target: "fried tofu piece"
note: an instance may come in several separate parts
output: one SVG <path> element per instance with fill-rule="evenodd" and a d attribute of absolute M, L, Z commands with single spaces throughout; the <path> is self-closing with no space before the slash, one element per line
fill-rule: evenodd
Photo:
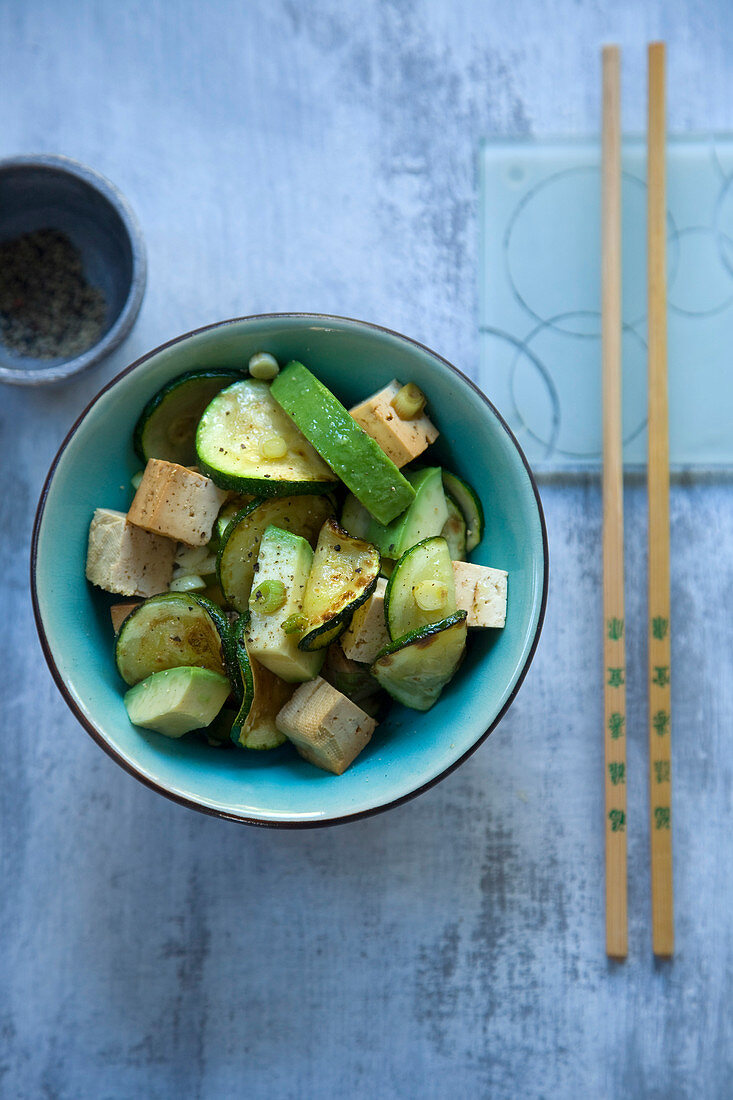
<path fill-rule="evenodd" d="M 146 531 L 128 522 L 124 513 L 102 508 L 95 510 L 89 529 L 86 569 L 86 577 L 93 584 L 109 592 L 126 596 L 148 597 L 166 591 L 172 576 L 176 545 L 174 541 Z"/>
<path fill-rule="evenodd" d="M 276 717 L 277 729 L 292 741 L 300 755 L 316 766 L 339 775 L 343 773 L 368 743 L 376 726 L 376 721 L 345 696 L 321 678 L 317 678 L 300 686 Z"/>
<path fill-rule="evenodd" d="M 391 641 L 386 625 L 384 607 L 384 597 L 387 583 L 384 578 L 379 578 L 373 595 L 355 611 L 351 623 L 340 639 L 344 654 L 351 660 L 371 664 L 379 651 Z"/>
<path fill-rule="evenodd" d="M 467 627 L 482 627 L 501 628 L 505 626 L 506 619 L 508 575 L 506 571 L 461 561 L 452 562 L 456 593 L 457 608 L 467 610 Z"/>
<path fill-rule="evenodd" d="M 227 492 L 218 488 L 211 479 L 180 465 L 159 459 L 150 459 L 128 513 L 128 521 L 141 528 L 193 546 L 202 546 L 210 541 L 217 516 L 228 496 Z"/>
<path fill-rule="evenodd" d="M 367 434 L 373 438 L 392 461 L 400 468 L 419 456 L 439 435 L 438 431 L 424 412 L 413 420 L 401 420 L 391 403 L 400 390 L 402 385 L 394 379 L 388 386 L 372 395 L 363 402 L 349 410 L 351 415 Z"/>

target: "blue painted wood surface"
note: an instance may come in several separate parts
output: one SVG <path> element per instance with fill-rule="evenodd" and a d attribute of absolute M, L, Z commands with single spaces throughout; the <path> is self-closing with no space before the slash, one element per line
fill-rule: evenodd
<path fill-rule="evenodd" d="M 597 481 L 544 487 L 552 560 L 551 599 L 542 644 L 525 686 L 506 719 L 473 759 L 427 795 L 385 816 L 329 831 L 285 833 L 241 829 L 185 811 L 142 788 L 105 757 L 68 714 L 45 668 L 32 624 L 27 587 L 27 552 L 34 505 L 49 463 L 69 425 L 103 381 L 141 353 L 183 330 L 230 315 L 288 309 L 332 311 L 392 326 L 429 344 L 472 375 L 477 363 L 477 142 L 487 133 L 584 133 L 598 124 L 598 45 L 613 38 L 623 44 L 625 128 L 642 130 L 645 106 L 644 43 L 657 36 L 669 42 L 669 125 L 678 130 L 733 128 L 733 12 L 724 0 L 635 2 L 376 0 L 254 0 L 250 2 L 7 0 L 0 7 L 0 79 L 4 152 L 65 152 L 107 173 L 131 199 L 149 244 L 150 281 L 139 322 L 123 348 L 102 368 L 59 389 L 0 391 L 2 588 L 0 808 L 1 812 L 0 1095 L 15 1098 L 218 1098 L 729 1097 L 733 1072 L 732 664 L 733 515 L 730 484 L 678 484 L 672 493 L 677 953 L 673 964 L 655 964 L 650 951 L 645 726 L 645 495 L 637 484 L 627 492 L 631 958 L 622 966 L 604 957 L 600 605 L 600 495 Z"/>

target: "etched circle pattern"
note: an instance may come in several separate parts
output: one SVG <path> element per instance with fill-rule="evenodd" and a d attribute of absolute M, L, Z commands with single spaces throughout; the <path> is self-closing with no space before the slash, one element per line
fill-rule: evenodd
<path fill-rule="evenodd" d="M 668 286 L 668 306 L 680 314 L 699 317 L 711 316 L 726 309 L 733 300 L 733 281 L 730 268 L 726 264 L 724 256 L 733 257 L 733 241 L 724 233 L 711 227 L 695 226 L 681 229 L 676 232 L 680 258 L 675 277 Z M 706 283 L 702 283 L 697 274 L 701 269 L 707 273 Z"/>
<path fill-rule="evenodd" d="M 577 336 L 600 335 L 600 295 L 598 258 L 600 254 L 600 179 L 598 169 L 590 166 L 573 168 L 556 173 L 532 187 L 519 201 L 508 223 L 503 243 L 507 278 L 516 299 L 528 314 L 538 322 Z M 622 183 L 624 248 L 636 247 L 645 236 L 646 212 L 646 187 L 643 181 L 625 172 Z M 623 289 L 623 314 L 627 324 L 633 327 L 643 321 L 646 313 L 638 305 L 646 300 L 646 288 L 642 272 L 625 278 Z M 673 280 L 677 267 L 676 226 L 668 213 L 669 249 L 669 280 Z M 584 326 L 576 327 L 576 319 L 592 314 L 598 318 L 598 330 L 588 334 Z M 585 224 L 594 225 L 594 236 L 590 241 L 577 216 L 579 207 L 585 210 Z M 573 299 L 568 301 L 566 289 L 573 286 Z"/>
<path fill-rule="evenodd" d="M 510 382 L 514 414 L 528 434 L 550 452 L 571 458 L 588 460 L 601 456 L 597 444 L 597 418 L 589 414 L 598 405 L 601 350 L 600 338 L 595 334 L 600 324 L 599 313 L 561 314 L 535 327 L 517 348 L 512 365 Z M 623 405 L 624 443 L 629 443 L 644 430 L 646 423 L 646 343 L 631 326 L 624 326 L 622 341 L 624 369 Z M 551 386 L 554 397 L 553 416 L 548 419 L 545 403 L 537 399 L 537 363 L 541 364 L 546 387 Z M 560 326 L 572 325 L 575 332 L 569 333 Z M 554 366 L 551 375 L 545 364 L 551 361 Z"/>
<path fill-rule="evenodd" d="M 512 426 L 525 441 L 532 459 L 563 470 L 601 457 L 600 176 L 598 165 L 590 162 L 559 168 L 556 161 L 522 190 L 526 170 L 503 180 L 514 192 L 493 239 L 493 273 L 501 278 L 501 290 L 491 289 L 492 308 L 481 333 L 497 341 L 488 353 L 496 396 L 510 412 Z M 693 425 L 703 414 L 702 405 L 693 403 L 691 424 L 679 418 L 680 378 L 688 379 L 696 362 L 708 386 L 725 347 L 729 308 L 733 305 L 733 142 L 712 137 L 707 144 L 708 164 L 700 163 L 696 145 L 683 143 L 668 180 L 667 240 L 670 385 L 671 414 L 677 400 L 680 449 L 687 455 L 694 446 Z M 623 403 L 624 445 L 638 439 L 646 427 L 646 284 L 647 192 L 637 148 L 634 173 L 623 172 L 623 254 L 633 260 L 623 267 Z M 722 425 L 727 406 L 724 399 L 717 419 Z M 643 453 L 636 442 L 632 462 Z M 701 461 L 710 461 L 709 447 Z"/>

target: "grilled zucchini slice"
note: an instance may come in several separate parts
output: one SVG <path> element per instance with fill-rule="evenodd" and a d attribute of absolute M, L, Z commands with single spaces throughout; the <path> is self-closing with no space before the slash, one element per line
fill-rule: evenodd
<path fill-rule="evenodd" d="M 393 642 L 422 627 L 445 619 L 457 610 L 454 577 L 447 541 L 439 536 L 426 539 L 407 550 L 395 566 L 387 585 L 384 598 L 385 614 L 389 634 Z"/>
<path fill-rule="evenodd" d="M 347 497 L 342 514 L 342 524 L 351 533 L 375 544 L 383 556 L 398 560 L 407 549 L 426 538 L 440 534 L 448 517 L 448 513 L 440 467 L 428 467 L 413 471 L 407 471 L 405 475 L 415 493 L 413 501 L 405 511 L 388 525 L 383 525 L 362 511 L 355 499 Z"/>
<path fill-rule="evenodd" d="M 260 496 L 283 496 L 324 492 L 333 487 L 337 478 L 293 422 L 271 395 L 270 382 L 250 378 L 239 381 L 218 394 L 208 406 L 201 417 L 196 435 L 197 460 L 200 469 L 220 487 Z"/>
<path fill-rule="evenodd" d="M 371 667 L 372 674 L 380 684 L 395 700 L 410 708 L 425 711 L 434 705 L 444 688 L 456 671 L 464 653 L 467 632 L 465 611 L 460 610 L 448 618 L 421 628 L 405 636 L 383 649 Z"/>
<path fill-rule="evenodd" d="M 232 749 L 231 730 L 237 711 L 229 706 L 224 706 L 212 723 L 198 731 L 202 738 L 212 747 L 227 749 Z"/>
<path fill-rule="evenodd" d="M 379 721 L 384 717 L 385 710 L 389 704 L 389 698 L 371 674 L 368 665 L 347 658 L 339 642 L 331 644 L 326 652 L 326 658 L 320 674 L 324 680 L 348 698 L 367 714 Z"/>
<path fill-rule="evenodd" d="M 247 505 L 251 503 L 255 498 L 251 495 L 238 495 L 233 499 L 228 501 L 221 509 L 216 520 L 212 537 L 212 544 L 217 551 L 220 546 L 226 529 L 233 518 Z"/>
<path fill-rule="evenodd" d="M 249 611 L 248 603 L 262 537 L 267 527 L 271 524 L 304 537 L 314 546 L 321 526 L 332 510 L 332 503 L 328 497 L 305 495 L 302 496 L 273 498 L 266 500 L 256 499 L 248 504 L 233 518 L 225 529 L 217 556 L 217 575 L 220 587 L 228 603 L 241 613 Z"/>
<path fill-rule="evenodd" d="M 153 457 L 186 466 L 196 464 L 195 436 L 200 417 L 215 395 L 241 377 L 242 372 L 232 369 L 209 369 L 186 372 L 162 387 L 145 406 L 134 429 L 133 444 L 138 457 L 145 463 Z"/>
<path fill-rule="evenodd" d="M 445 492 L 445 499 L 448 510 L 448 517 L 441 531 L 441 536 L 447 541 L 451 559 L 455 561 L 466 561 L 467 526 L 463 514 L 456 503 L 449 494 Z"/>
<path fill-rule="evenodd" d="M 134 685 L 155 672 L 185 666 L 204 667 L 221 674 L 226 674 L 224 646 L 228 633 L 228 620 L 214 603 L 202 596 L 191 593 L 164 593 L 146 600 L 128 615 L 121 627 L 116 641 L 115 658 L 118 671 L 127 684 Z"/>
<path fill-rule="evenodd" d="M 358 538 L 367 539 L 369 533 L 370 525 L 373 521 L 371 515 L 352 493 L 348 493 L 345 499 L 341 514 L 341 526 L 351 535 Z"/>
<path fill-rule="evenodd" d="M 346 629 L 354 612 L 372 593 L 376 585 L 380 567 L 380 553 L 374 545 L 349 535 L 331 516 L 324 524 L 321 530 L 307 582 L 302 609 L 305 622 L 304 631 L 298 643 L 299 648 L 307 651 L 325 648 Z"/>
<path fill-rule="evenodd" d="M 249 714 L 254 698 L 254 681 L 249 654 L 246 645 L 246 637 L 249 615 L 241 615 L 230 627 L 225 644 L 225 659 L 228 673 L 239 707 L 231 726 L 241 729 Z"/>
<path fill-rule="evenodd" d="M 466 551 L 469 552 L 477 546 L 483 536 L 484 526 L 484 513 L 482 505 L 477 493 L 467 482 L 451 472 L 444 469 L 442 475 L 444 490 L 451 497 L 462 513 L 466 523 Z"/>
<path fill-rule="evenodd" d="M 241 711 L 232 725 L 231 739 L 238 748 L 254 750 L 267 750 L 275 748 L 284 743 L 286 737 L 275 726 L 275 717 L 289 699 L 295 689 L 295 685 L 286 683 L 254 659 L 249 659 L 253 688 L 253 696 L 250 708 L 245 718 L 240 722 Z"/>

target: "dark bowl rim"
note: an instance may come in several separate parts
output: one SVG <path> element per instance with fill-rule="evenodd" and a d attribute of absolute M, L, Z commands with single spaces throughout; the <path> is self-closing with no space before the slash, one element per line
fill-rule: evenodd
<path fill-rule="evenodd" d="M 512 430 L 492 403 L 473 381 L 441 355 L 419 342 L 385 326 L 337 315 L 296 312 L 283 312 L 252 315 L 211 323 L 169 340 L 139 358 L 120 372 L 103 386 L 79 415 L 61 444 L 47 474 L 38 502 L 32 533 L 30 557 L 30 581 L 33 612 L 43 654 L 56 685 L 71 711 L 95 742 L 118 764 L 141 783 L 174 802 L 202 813 L 241 824 L 266 828 L 305 829 L 328 827 L 367 818 L 401 805 L 422 794 L 452 773 L 474 753 L 501 721 L 514 700 L 525 678 L 536 652 L 545 617 L 549 580 L 549 549 L 544 513 L 535 476 Z M 436 776 L 415 789 L 384 804 L 350 814 L 308 821 L 267 820 L 239 815 L 205 805 L 191 798 L 175 793 L 141 773 L 118 753 L 78 708 L 57 667 L 43 625 L 36 584 L 36 568 L 39 533 L 47 498 L 56 468 L 65 450 L 86 416 L 101 397 L 122 379 L 159 353 L 194 336 L 233 324 L 270 319 L 300 319 L 322 324 L 332 322 L 345 323 L 396 337 L 433 357 L 464 381 L 488 407 L 511 440 L 525 468 L 534 495 L 541 527 L 543 555 L 543 584 L 539 613 L 531 646 L 512 691 L 492 723 L 461 756 Z"/>
<path fill-rule="evenodd" d="M 147 257 L 143 234 L 137 217 L 129 202 L 116 185 L 100 172 L 64 154 L 19 154 L 0 159 L 0 175 L 11 169 L 20 168 L 61 173 L 74 177 L 98 193 L 118 215 L 129 242 L 132 256 L 132 269 L 128 291 L 117 319 L 100 340 L 84 352 L 55 366 L 33 369 L 0 365 L 0 382 L 17 385 L 42 385 L 56 383 L 77 375 L 97 364 L 119 346 L 132 329 L 140 310 L 147 282 Z"/>

